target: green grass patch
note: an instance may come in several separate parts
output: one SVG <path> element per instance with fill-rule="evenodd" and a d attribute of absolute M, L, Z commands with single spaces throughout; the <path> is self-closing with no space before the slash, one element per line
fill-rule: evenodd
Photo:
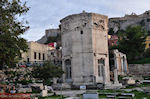
<path fill-rule="evenodd" d="M 126 86 L 125 90 L 126 89 L 132 89 L 138 87 L 136 86 L 132 86 L 134 85 L 130 86 Z"/>
<path fill-rule="evenodd" d="M 106 95 L 99 95 L 99 98 L 101 99 L 102 98 L 106 98 Z"/>
<path fill-rule="evenodd" d="M 147 94 L 147 93 L 135 91 L 128 92 L 120 90 L 98 90 L 98 93 L 100 93 L 99 98 L 101 99 L 102 98 L 106 98 L 106 95 L 105 94 L 103 95 L 102 93 L 118 93 L 117 97 L 115 98 L 117 99 L 118 96 L 122 94 L 120 93 L 131 93 L 135 94 L 135 98 L 133 99 L 141 99 L 145 98 L 150 99 L 150 95 Z"/>
<path fill-rule="evenodd" d="M 150 87 L 150 84 L 148 83 L 142 83 L 144 84 L 140 84 L 139 87 Z"/>
<path fill-rule="evenodd" d="M 141 99 L 145 98 L 150 99 L 150 96 L 147 94 L 143 92 L 134 91 L 130 92 L 135 94 L 135 99 Z"/>
<path fill-rule="evenodd" d="M 150 80 L 150 76 L 143 76 L 144 80 Z"/>

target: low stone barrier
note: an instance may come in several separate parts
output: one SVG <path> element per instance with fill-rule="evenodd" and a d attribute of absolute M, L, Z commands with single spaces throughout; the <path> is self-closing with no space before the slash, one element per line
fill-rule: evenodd
<path fill-rule="evenodd" d="M 146 76 L 150 76 L 150 64 L 129 64 L 128 68 L 129 70 L 129 74 L 136 75 Z"/>

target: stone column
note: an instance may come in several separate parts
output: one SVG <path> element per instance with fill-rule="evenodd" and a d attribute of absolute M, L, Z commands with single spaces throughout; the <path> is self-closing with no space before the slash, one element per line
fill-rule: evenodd
<path fill-rule="evenodd" d="M 53 84 L 57 84 L 57 78 L 53 78 Z"/>
<path fill-rule="evenodd" d="M 118 77 L 118 73 L 117 69 L 114 69 L 114 84 L 119 84 Z"/>
<path fill-rule="evenodd" d="M 65 58 L 62 58 L 62 68 L 64 72 L 66 72 L 65 67 L 65 62 L 64 64 Z M 65 79 L 66 74 L 65 73 L 62 75 L 63 81 L 64 84 L 66 81 L 66 77 Z"/>

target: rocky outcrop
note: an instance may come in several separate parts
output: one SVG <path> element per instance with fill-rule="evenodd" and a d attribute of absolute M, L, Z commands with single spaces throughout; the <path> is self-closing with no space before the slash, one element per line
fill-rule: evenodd
<path fill-rule="evenodd" d="M 49 37 L 55 37 L 60 34 L 60 29 L 47 29 L 46 31 L 45 29 L 45 34 L 42 38 L 37 41 L 38 43 L 42 43 L 42 44 L 46 43 Z"/>
<path fill-rule="evenodd" d="M 109 29 L 113 29 L 113 30 L 116 34 L 117 31 L 123 29 L 121 30 L 125 30 L 129 25 L 140 25 L 148 31 L 150 31 L 150 10 L 148 11 L 145 12 L 145 13 L 138 15 L 137 15 L 134 13 L 133 13 L 130 15 L 126 15 L 123 17 L 110 18 L 109 21 Z"/>
<path fill-rule="evenodd" d="M 48 36 L 47 38 L 45 34 L 44 36 L 36 42 L 43 44 L 47 42 L 47 40 Z"/>

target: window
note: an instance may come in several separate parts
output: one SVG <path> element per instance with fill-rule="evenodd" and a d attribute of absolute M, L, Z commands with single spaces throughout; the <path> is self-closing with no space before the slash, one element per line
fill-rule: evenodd
<path fill-rule="evenodd" d="M 30 61 L 28 57 L 27 60 L 28 63 Z"/>
<path fill-rule="evenodd" d="M 21 55 L 20 53 L 19 58 L 22 58 L 22 54 Z"/>
<path fill-rule="evenodd" d="M 80 33 L 82 36 L 83 32 L 83 31 L 81 31 Z"/>
<path fill-rule="evenodd" d="M 71 65 L 69 68 L 69 74 L 70 74 L 69 78 L 73 77 L 72 76 Z"/>
<path fill-rule="evenodd" d="M 34 52 L 34 59 L 36 59 L 36 52 Z"/>
<path fill-rule="evenodd" d="M 103 59 L 98 59 L 98 76 L 101 77 L 103 76 L 104 68 L 104 64 L 105 66 L 104 61 Z"/>
<path fill-rule="evenodd" d="M 51 52 L 51 55 L 54 55 L 54 52 Z"/>
<path fill-rule="evenodd" d="M 66 60 L 65 61 L 66 73 L 66 79 L 71 79 L 72 77 L 71 62 L 72 61 L 68 59 Z"/>
<path fill-rule="evenodd" d="M 102 76 L 102 66 L 100 65 L 98 65 L 98 76 L 102 77 L 100 76 Z"/>
<path fill-rule="evenodd" d="M 98 76 L 102 76 L 101 71 L 101 65 L 98 65 Z"/>
<path fill-rule="evenodd" d="M 43 52 L 43 60 L 45 60 L 45 54 Z"/>
<path fill-rule="evenodd" d="M 41 53 L 39 53 L 39 61 L 41 58 Z"/>

